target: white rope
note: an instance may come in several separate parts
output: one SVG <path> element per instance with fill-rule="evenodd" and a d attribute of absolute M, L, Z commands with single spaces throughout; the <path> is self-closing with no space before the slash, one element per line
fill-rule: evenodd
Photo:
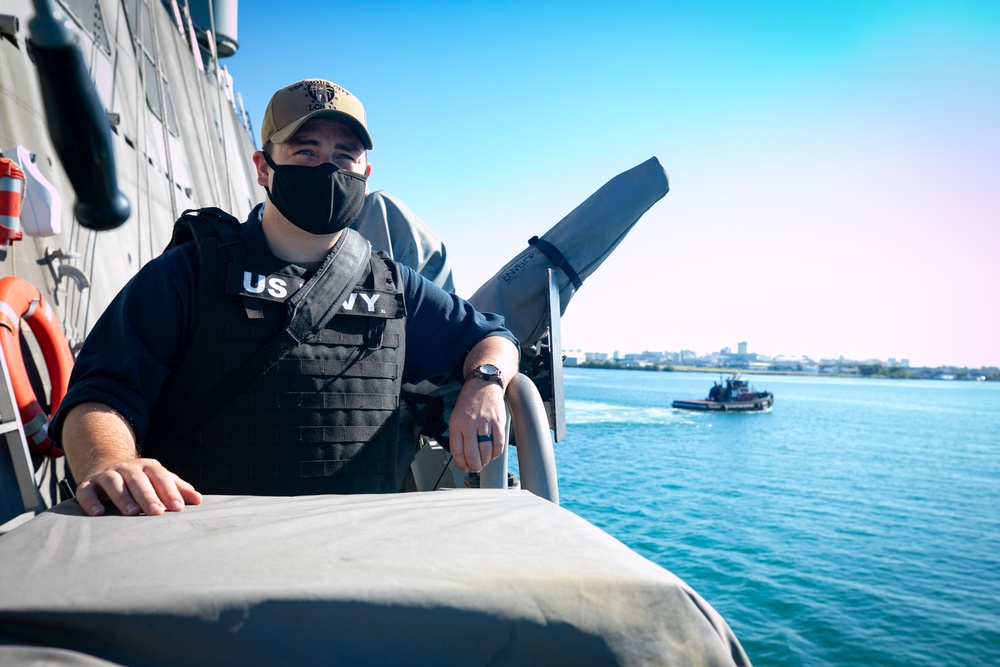
<path fill-rule="evenodd" d="M 221 187 L 216 166 L 216 142 L 209 140 L 213 137 L 212 128 L 209 122 L 208 111 L 208 104 L 205 98 L 204 89 L 200 82 L 196 82 L 196 86 L 200 105 L 200 116 L 204 124 L 205 136 L 208 140 L 208 149 L 210 154 L 200 153 L 205 159 L 204 165 L 206 170 L 211 176 L 214 182 L 215 190 L 213 199 L 217 201 L 221 200 Z M 183 8 L 184 17 L 188 24 L 189 34 L 194 35 L 193 21 L 186 1 Z M 191 48 L 200 48 L 196 42 Z M 204 201 L 198 203 L 204 206 Z"/>
<path fill-rule="evenodd" d="M 175 190 L 176 189 L 170 144 L 169 121 L 170 100 L 168 100 L 166 87 L 160 63 L 161 53 L 161 44 L 156 27 L 156 21 L 153 21 L 151 15 L 151 29 L 154 46 L 154 68 L 156 73 L 158 94 L 161 102 L 161 127 L 164 145 L 168 186 L 171 209 L 171 223 L 178 217 L 179 213 L 177 205 Z M 153 236 L 152 231 L 149 235 L 149 255 L 152 259 L 160 250 L 153 247 Z M 148 9 L 148 0 L 144 0 L 147 4 Z"/>

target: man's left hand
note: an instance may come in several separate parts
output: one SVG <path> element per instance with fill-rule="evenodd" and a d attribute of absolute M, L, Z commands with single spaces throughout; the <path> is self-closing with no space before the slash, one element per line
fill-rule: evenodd
<path fill-rule="evenodd" d="M 506 407 L 504 401 L 504 390 L 501 385 L 473 378 L 464 385 L 453 410 L 449 423 L 450 450 L 456 467 L 463 471 L 479 472 L 488 463 L 502 454 L 505 444 Z"/>

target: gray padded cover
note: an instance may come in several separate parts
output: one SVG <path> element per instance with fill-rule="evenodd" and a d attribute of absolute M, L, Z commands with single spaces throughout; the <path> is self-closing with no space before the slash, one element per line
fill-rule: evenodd
<path fill-rule="evenodd" d="M 430 228 L 399 199 L 385 191 L 376 191 L 366 196 L 362 211 L 351 227 L 367 238 L 375 250 L 385 252 L 395 261 L 410 267 L 439 287 L 449 292 L 455 291 L 451 266 L 444 243 Z"/>
<path fill-rule="evenodd" d="M 208 495 L 202 505 L 158 517 L 84 516 L 75 501 L 63 503 L 0 538 L 0 664 L 133 665 L 433 665 L 622 664 L 731 665 L 749 662 L 725 621 L 681 580 L 575 515 L 525 491 L 462 489 L 414 494 L 268 498 Z"/>
<path fill-rule="evenodd" d="M 639 165 L 614 177 L 540 237 L 558 250 L 582 281 L 594 273 L 625 237 L 642 215 L 654 204 L 667 194 L 669 187 L 668 175 L 655 156 Z M 502 268 L 496 275 L 481 286 L 468 300 L 478 311 L 501 313 L 504 317 L 506 326 L 520 342 L 522 349 L 530 347 L 546 334 L 548 323 L 546 270 L 555 266 L 538 247 L 530 245 Z M 560 315 L 564 313 L 577 288 L 562 271 L 558 271 L 560 298 Z"/>

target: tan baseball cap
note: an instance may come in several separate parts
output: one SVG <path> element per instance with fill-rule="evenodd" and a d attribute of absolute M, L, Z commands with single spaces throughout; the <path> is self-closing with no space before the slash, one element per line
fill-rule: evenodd
<path fill-rule="evenodd" d="M 261 128 L 262 146 L 270 142 L 277 144 L 284 143 L 308 120 L 315 117 L 328 117 L 344 123 L 353 129 L 366 149 L 370 150 L 374 147 L 366 125 L 366 113 L 360 100 L 345 89 L 329 81 L 318 79 L 306 79 L 278 90 L 272 97 L 265 111 Z"/>

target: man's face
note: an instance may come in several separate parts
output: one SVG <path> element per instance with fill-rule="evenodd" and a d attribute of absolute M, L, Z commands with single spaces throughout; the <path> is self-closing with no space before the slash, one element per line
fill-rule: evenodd
<path fill-rule="evenodd" d="M 272 145 L 270 154 L 274 164 L 283 165 L 316 166 L 326 163 L 333 163 L 337 168 L 368 176 L 370 172 L 366 151 L 355 133 L 346 124 L 327 118 L 313 118 L 303 124 L 293 136 L 284 143 Z M 272 174 L 265 161 L 255 156 L 259 185 L 270 187 Z"/>

